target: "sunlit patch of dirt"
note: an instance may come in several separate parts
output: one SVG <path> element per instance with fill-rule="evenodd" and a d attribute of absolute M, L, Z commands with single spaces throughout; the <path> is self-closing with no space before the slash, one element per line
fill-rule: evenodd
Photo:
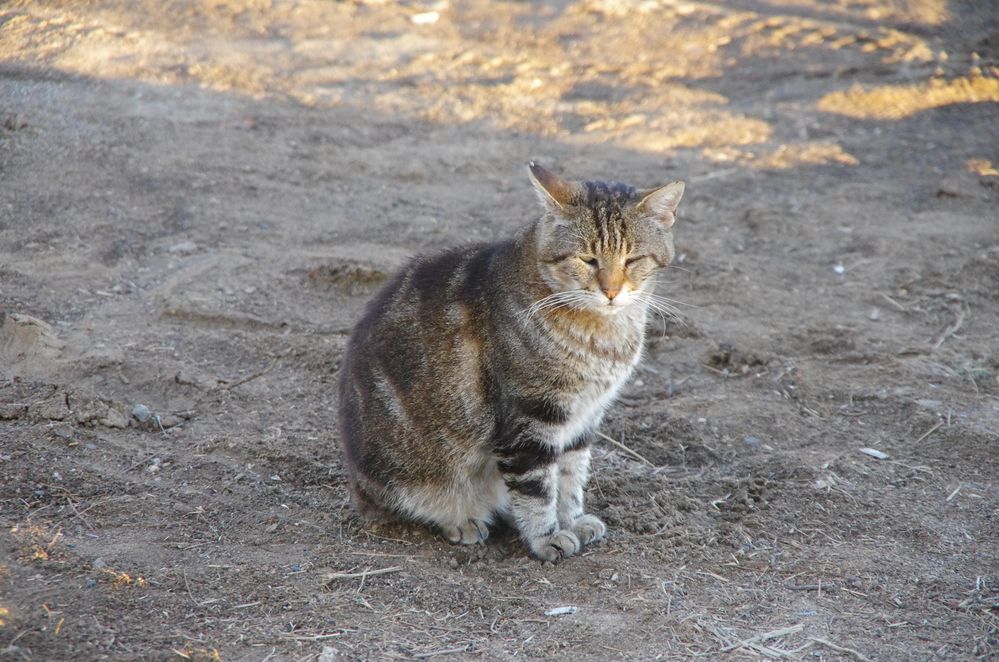
<path fill-rule="evenodd" d="M 735 164 L 746 167 L 783 170 L 803 165 L 835 165 L 856 166 L 859 162 L 857 158 L 835 143 L 826 141 L 809 141 L 801 143 L 783 144 L 771 151 L 758 154 L 747 150 L 730 147 L 707 148 L 702 151 L 702 156 L 709 161 L 719 164 Z"/>
<path fill-rule="evenodd" d="M 976 158 L 974 159 L 969 159 L 966 163 L 966 169 L 970 172 L 983 177 L 994 177 L 999 176 L 999 170 L 988 159 L 980 158 Z"/>
<path fill-rule="evenodd" d="M 907 85 L 887 85 L 875 87 L 853 86 L 847 90 L 828 93 L 819 100 L 817 106 L 820 110 L 859 119 L 894 120 L 904 119 L 924 110 L 962 103 L 999 102 L 999 79 L 987 76 L 958 77 L 950 80 L 932 79 L 924 82 Z"/>

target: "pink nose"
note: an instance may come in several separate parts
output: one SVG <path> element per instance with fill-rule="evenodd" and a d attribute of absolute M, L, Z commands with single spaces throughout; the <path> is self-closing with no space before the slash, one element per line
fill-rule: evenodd
<path fill-rule="evenodd" d="M 620 288 L 601 288 L 609 300 L 613 300 L 617 295 L 620 291 Z"/>

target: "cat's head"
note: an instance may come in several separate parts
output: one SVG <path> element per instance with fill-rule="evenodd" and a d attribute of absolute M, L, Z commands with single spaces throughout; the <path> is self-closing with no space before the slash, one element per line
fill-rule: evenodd
<path fill-rule="evenodd" d="M 650 302 L 655 273 L 673 260 L 674 252 L 671 229 L 684 188 L 683 182 L 674 182 L 655 188 L 640 190 L 621 184 L 567 181 L 532 162 L 529 167 L 530 174 L 546 212 L 538 227 L 537 248 L 541 277 L 551 289 L 553 305 L 592 310 L 606 314 L 614 314 L 637 302 Z"/>

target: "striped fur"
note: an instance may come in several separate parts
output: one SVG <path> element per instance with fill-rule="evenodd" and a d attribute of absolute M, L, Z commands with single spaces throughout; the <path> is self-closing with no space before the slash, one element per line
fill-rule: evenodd
<path fill-rule="evenodd" d="M 513 520 L 530 552 L 541 559 L 555 561 L 602 537 L 606 528 L 598 518 L 585 513 L 583 499 L 590 463 L 589 441 L 604 413 L 640 358 L 655 272 L 673 258 L 671 228 L 683 185 L 676 183 L 642 192 L 620 184 L 567 182 L 532 163 L 531 174 L 546 214 L 507 242 L 465 247 L 413 260 L 374 297 L 350 338 L 339 376 L 339 436 L 350 477 L 355 506 L 364 513 L 387 512 L 437 527 L 451 542 L 475 543 L 485 539 L 496 516 Z"/>

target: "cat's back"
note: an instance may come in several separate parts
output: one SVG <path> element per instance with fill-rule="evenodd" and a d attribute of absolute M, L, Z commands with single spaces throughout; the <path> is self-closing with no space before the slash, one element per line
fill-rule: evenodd
<path fill-rule="evenodd" d="M 506 244 L 473 244 L 415 257 L 400 269 L 376 294 L 368 304 L 362 317 L 353 330 L 347 352 L 365 349 L 387 349 L 390 339 L 400 351 L 407 348 L 397 344 L 409 337 L 421 337 L 427 340 L 440 339 L 441 334 L 469 327 L 477 321 L 486 323 L 491 309 L 489 301 L 495 280 L 495 261 L 507 248 Z M 426 353 L 427 345 L 411 348 Z"/>

